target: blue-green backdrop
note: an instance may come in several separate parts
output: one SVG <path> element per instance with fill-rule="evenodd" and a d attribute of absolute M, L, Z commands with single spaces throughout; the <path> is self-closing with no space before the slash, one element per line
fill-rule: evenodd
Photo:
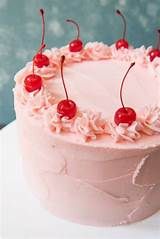
<path fill-rule="evenodd" d="M 63 21 L 67 18 L 72 18 L 79 22 L 81 29 L 81 36 L 85 42 L 90 41 L 102 41 L 110 44 L 120 37 L 121 31 L 121 21 L 115 14 L 115 9 L 118 8 L 124 12 L 127 18 L 128 25 L 127 36 L 130 42 L 137 47 L 143 45 L 148 46 L 155 43 L 155 29 L 160 26 L 160 0 L 156 0 L 152 1 L 148 0 L 0 0 L 0 126 L 6 124 L 14 119 L 15 117 L 13 106 L 13 98 L 12 89 L 14 85 L 13 77 L 16 72 L 24 65 L 26 61 L 30 60 L 38 47 L 41 37 L 41 19 L 38 13 L 39 8 L 44 8 L 46 12 L 46 41 L 48 48 L 55 46 L 59 47 L 65 44 L 71 39 L 73 38 L 75 33 L 72 27 L 71 27 Z"/>

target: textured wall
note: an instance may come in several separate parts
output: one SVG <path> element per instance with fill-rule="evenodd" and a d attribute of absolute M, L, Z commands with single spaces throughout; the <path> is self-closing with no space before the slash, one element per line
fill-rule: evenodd
<path fill-rule="evenodd" d="M 74 32 L 72 27 L 65 24 L 64 19 L 68 18 L 72 18 L 78 21 L 81 27 L 81 35 L 84 41 L 103 41 L 110 44 L 116 40 L 121 35 L 121 21 L 115 14 L 115 9 L 118 8 L 124 12 L 128 21 L 128 40 L 136 46 L 144 45 L 149 46 L 155 42 L 155 29 L 160 26 L 160 0 L 156 0 L 152 1 L 148 0 L 0 0 L 0 124 L 7 123 L 14 119 L 13 100 L 12 89 L 14 85 L 13 77 L 16 72 L 24 65 L 26 61 L 31 59 L 36 50 L 39 45 L 41 34 L 40 18 L 38 14 L 38 9 L 42 7 L 46 9 L 46 42 L 49 48 L 55 46 L 61 46 L 65 44 L 74 37 Z"/>

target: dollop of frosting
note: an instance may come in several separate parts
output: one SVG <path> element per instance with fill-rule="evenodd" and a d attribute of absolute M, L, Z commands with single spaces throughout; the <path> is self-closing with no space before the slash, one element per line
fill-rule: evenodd
<path fill-rule="evenodd" d="M 85 46 L 83 53 L 82 53 L 84 61 L 85 60 L 99 60 L 108 59 L 112 57 L 112 53 L 110 47 L 101 42 L 95 42 L 93 43 L 87 43 Z"/>
<path fill-rule="evenodd" d="M 46 66 L 41 67 L 43 68 L 39 68 L 35 66 L 34 68 L 34 70 L 35 68 L 34 73 L 41 76 L 44 80 L 48 80 L 54 78 L 57 74 L 59 70 L 60 67 L 59 64 L 52 64 L 50 61 L 50 65 L 46 67 Z M 28 63 L 27 63 L 26 67 L 26 71 L 28 71 L 31 75 L 33 66 L 33 64 L 34 63 L 30 62 Z"/>
<path fill-rule="evenodd" d="M 115 142 L 119 142 L 124 140 L 132 142 L 141 138 L 143 134 L 148 135 L 160 134 L 160 108 L 157 106 L 154 107 L 145 107 L 139 114 L 136 121 L 134 121 L 131 125 L 127 124 L 119 124 L 118 126 L 111 122 L 109 123 L 110 131 L 111 136 L 114 138 Z"/>
<path fill-rule="evenodd" d="M 49 108 L 44 114 L 44 118 L 45 126 L 51 130 L 53 132 L 59 133 L 64 132 L 68 132 L 72 131 L 73 126 L 74 122 L 74 118 L 70 119 L 69 119 L 66 117 L 61 117 L 60 114 L 57 113 L 57 104 L 55 104 L 55 105 Z"/>
<path fill-rule="evenodd" d="M 83 51 L 83 49 L 79 52 L 72 52 L 69 50 L 69 46 L 67 46 L 69 45 L 65 46 L 60 49 L 61 53 L 61 55 L 65 55 L 65 64 L 69 64 L 81 62 L 83 59 L 82 57 L 84 49 Z"/>
<path fill-rule="evenodd" d="M 103 118 L 102 119 L 101 113 L 94 112 L 90 111 L 82 111 L 76 118 L 74 122 L 73 129 L 74 132 L 80 134 L 83 138 L 86 141 L 91 140 L 95 140 L 99 134 L 100 135 L 107 134 L 108 125 L 107 121 Z"/>
<path fill-rule="evenodd" d="M 22 105 L 25 105 L 26 110 L 29 114 L 30 115 L 34 115 L 37 113 L 41 113 L 54 104 L 55 99 L 54 95 L 49 92 L 45 87 L 42 87 L 41 90 L 37 90 L 31 93 L 27 92 L 23 86 L 19 85 L 15 93 L 16 101 L 21 102 Z"/>
<path fill-rule="evenodd" d="M 136 48 L 134 49 L 131 45 L 128 49 L 126 48 L 121 48 L 117 51 L 115 44 L 111 46 L 112 55 L 113 59 L 118 59 L 122 61 L 134 62 L 135 61 L 141 65 L 146 66 L 150 61 L 148 57 L 148 55 L 150 48 L 147 49 L 143 46 L 139 47 L 141 48 Z"/>
<path fill-rule="evenodd" d="M 61 56 L 61 50 L 57 48 L 51 48 L 50 50 L 48 49 L 45 50 L 44 53 L 49 59 L 50 65 L 51 66 L 55 68 L 59 69 L 60 63 L 59 65 L 59 61 Z"/>
<path fill-rule="evenodd" d="M 133 142 L 141 137 L 141 135 L 139 131 L 140 127 L 139 129 L 139 123 L 136 121 L 134 121 L 131 125 L 124 123 L 119 124 L 118 126 L 112 123 L 110 123 L 110 132 L 112 136 L 115 141 L 115 142 L 119 142 L 124 140 L 128 141 Z"/>
<path fill-rule="evenodd" d="M 157 107 L 146 107 L 142 113 L 140 115 L 139 120 L 140 124 L 140 128 L 141 132 L 142 132 L 147 135 L 151 135 L 160 133 L 160 108 L 156 106 Z"/>

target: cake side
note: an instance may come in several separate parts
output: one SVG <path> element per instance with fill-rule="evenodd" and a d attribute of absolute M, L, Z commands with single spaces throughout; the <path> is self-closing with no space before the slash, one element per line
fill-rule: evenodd
<path fill-rule="evenodd" d="M 42 125 L 30 119 L 20 111 L 20 116 L 17 112 L 17 124 L 19 131 L 19 135 L 22 151 L 23 163 L 25 172 L 30 185 L 33 191 L 41 201 L 43 206 L 45 207 L 55 215 L 78 223 L 99 226 L 110 226 L 130 223 L 141 220 L 151 215 L 160 209 L 160 179 L 159 172 L 160 162 L 159 157 L 160 151 L 159 147 L 154 148 L 148 148 L 141 150 L 122 149 L 118 150 L 101 147 L 96 147 L 81 145 L 65 141 L 47 132 Z"/>

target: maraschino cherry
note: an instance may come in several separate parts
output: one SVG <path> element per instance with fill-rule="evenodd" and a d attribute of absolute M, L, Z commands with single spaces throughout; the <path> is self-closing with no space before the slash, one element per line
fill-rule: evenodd
<path fill-rule="evenodd" d="M 116 13 L 120 16 L 121 16 L 123 23 L 124 26 L 122 38 L 120 39 L 116 42 L 116 46 L 117 50 L 123 47 L 124 48 L 128 48 L 129 46 L 128 42 L 125 38 L 126 34 L 126 20 L 124 16 L 121 12 L 120 10 L 116 10 Z"/>
<path fill-rule="evenodd" d="M 160 29 L 157 30 L 158 36 L 157 44 L 156 48 L 153 48 L 149 53 L 150 61 L 153 61 L 155 57 L 160 57 Z"/>
<path fill-rule="evenodd" d="M 25 88 L 28 92 L 32 92 L 36 90 L 40 90 L 42 86 L 42 80 L 41 76 L 38 75 L 34 73 L 34 62 L 33 60 L 32 74 L 31 74 L 27 76 L 26 77 L 24 81 L 24 86 Z"/>
<path fill-rule="evenodd" d="M 77 107 L 74 101 L 70 100 L 68 97 L 68 95 L 66 87 L 64 80 L 63 71 L 63 65 L 65 60 L 65 56 L 63 56 L 65 55 L 61 56 L 61 76 L 64 89 L 66 97 L 66 99 L 59 102 L 57 106 L 57 111 L 60 115 L 61 119 L 63 117 L 68 117 L 66 118 L 71 119 L 76 115 L 77 109 Z"/>
<path fill-rule="evenodd" d="M 80 31 L 79 26 L 77 22 L 71 19 L 68 19 L 65 21 L 71 23 L 75 25 L 77 29 L 77 38 L 69 43 L 69 50 L 72 52 L 78 52 L 82 50 L 83 48 L 83 43 L 81 39 L 80 38 Z"/>
<path fill-rule="evenodd" d="M 129 107 L 125 107 L 123 101 L 122 97 L 122 93 L 124 82 L 128 73 L 130 70 L 135 64 L 135 62 L 133 62 L 128 69 L 122 81 L 120 89 L 120 98 L 122 106 L 122 108 L 119 108 L 116 112 L 114 116 L 114 120 L 117 125 L 119 125 L 121 123 L 126 123 L 130 125 L 136 120 L 136 113 L 133 109 Z"/>
<path fill-rule="evenodd" d="M 40 9 L 40 13 L 42 18 L 42 36 L 40 49 L 39 49 L 37 54 L 34 56 L 33 61 L 34 59 L 34 63 L 38 68 L 42 68 L 44 66 L 48 66 L 49 64 L 49 59 L 46 55 L 42 54 L 42 51 L 45 47 L 44 41 L 45 33 L 45 25 L 44 14 L 44 10 L 42 9 Z"/>

